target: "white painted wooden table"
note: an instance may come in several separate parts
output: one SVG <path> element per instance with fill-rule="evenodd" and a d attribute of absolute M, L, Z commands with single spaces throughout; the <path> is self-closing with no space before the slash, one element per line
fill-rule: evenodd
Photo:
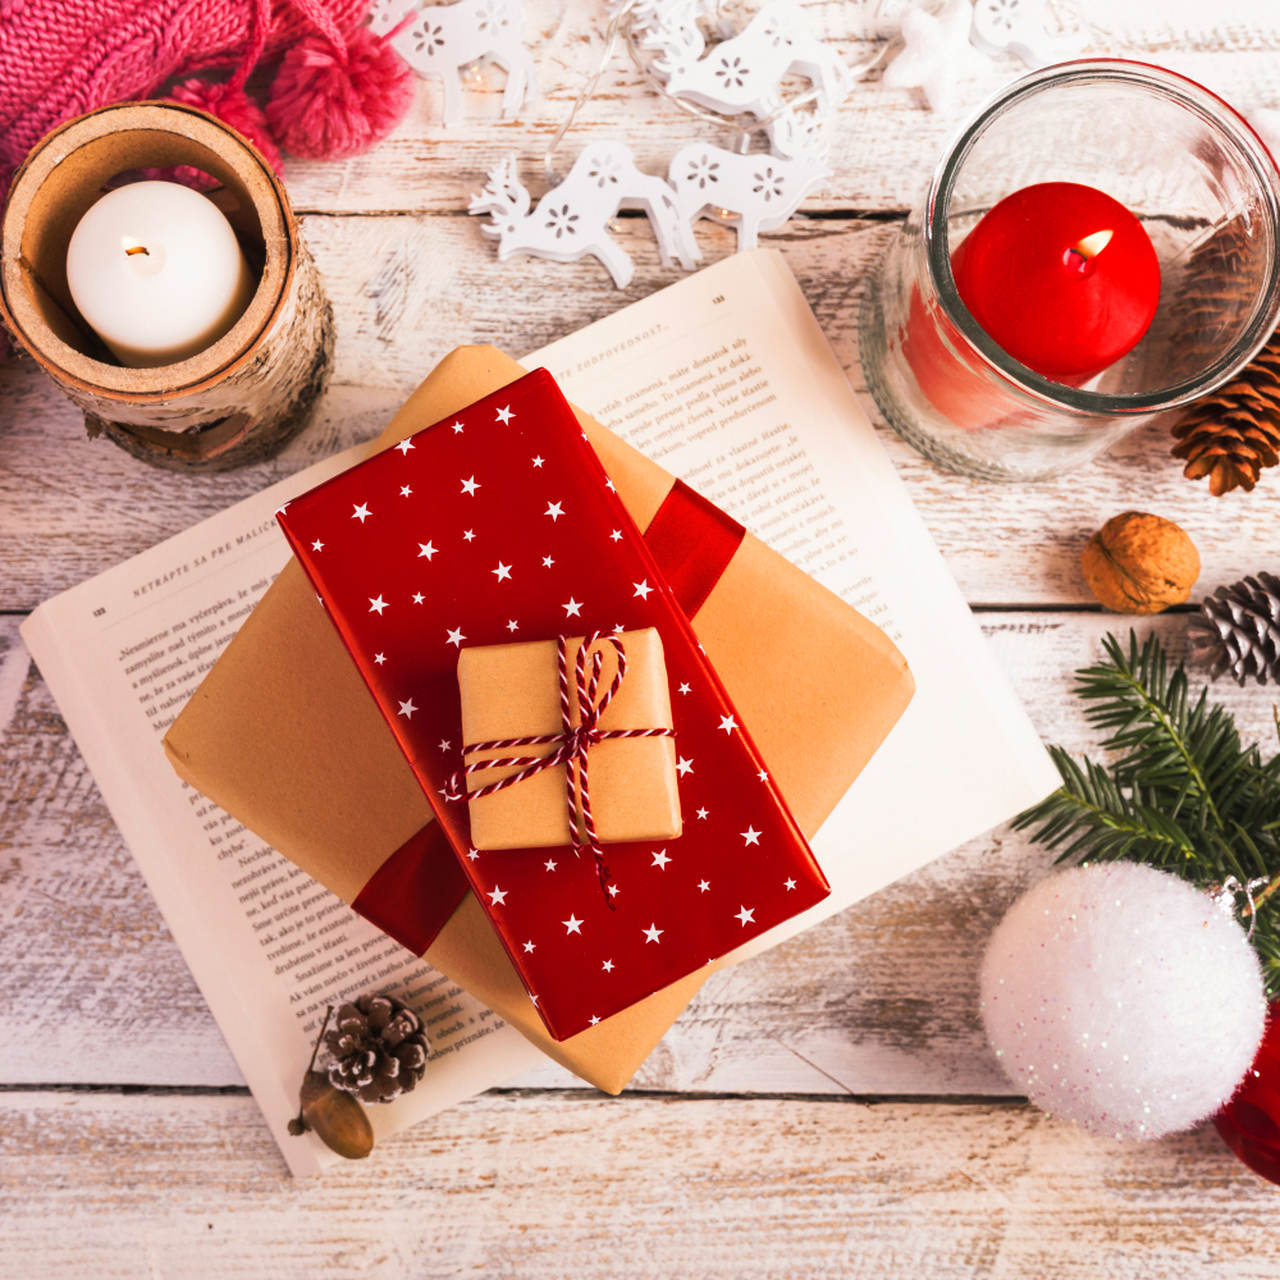
<path fill-rule="evenodd" d="M 1273 1221 L 1279 1193 L 1240 1166 L 1209 1129 L 1138 1148 L 1090 1140 L 1030 1109 L 1010 1092 L 982 1038 L 974 972 L 986 936 L 1009 902 L 1048 866 L 1045 852 L 998 830 L 762 959 L 713 977 L 622 1099 L 603 1099 L 551 1067 L 384 1144 L 371 1161 L 301 1185 L 292 1182 L 45 688 L 17 640 L 18 621 L 38 602 L 340 446 L 369 436 L 438 357 L 463 340 L 529 350 L 669 281 L 642 221 L 628 218 L 622 237 L 637 259 L 637 282 L 622 296 L 595 265 L 497 264 L 465 202 L 503 150 L 522 148 L 529 173 L 598 49 L 592 13 L 530 0 L 531 33 L 545 96 L 516 124 L 497 119 L 500 72 L 468 100 L 470 122 L 442 131 L 437 90 L 424 85 L 410 119 L 376 152 L 345 164 L 290 164 L 285 174 L 338 314 L 337 372 L 318 423 L 271 465 L 194 480 L 148 469 L 102 441 L 87 442 L 77 414 L 30 365 L 0 366 L 0 1258 L 0 1276 L 699 1276 L 1259 1278 L 1280 1276 Z M 1131 506 L 1177 518 L 1201 546 L 1204 590 L 1259 568 L 1279 569 L 1280 474 L 1249 495 L 1218 502 L 1182 479 L 1157 430 L 1063 482 L 1010 490 L 941 474 L 892 437 L 886 440 L 959 581 L 1045 735 L 1081 748 L 1089 737 L 1066 691 L 1112 621 L 1093 607 L 1076 570 L 1079 543 L 1106 517 Z M 954 127 L 872 79 L 858 88 L 840 120 L 835 178 L 772 243 L 782 248 L 858 387 L 854 305 L 866 273 Z M 1099 28 L 1093 51 L 1145 56 L 1208 81 L 1248 107 L 1280 105 L 1280 9 L 1269 0 L 1113 0 L 1088 6 Z M 623 133 L 654 170 L 702 129 L 653 94 L 619 61 L 569 140 Z M 870 53 L 866 2 L 811 4 L 824 29 L 856 60 Z M 1269 693 L 1220 689 L 1251 734 L 1272 732 Z M 1014 72 L 1010 64 L 980 63 L 960 94 L 966 112 Z M 730 250 L 730 235 L 705 224 L 698 235 L 711 261 Z M 1181 618 L 1158 624 L 1176 643 Z"/>

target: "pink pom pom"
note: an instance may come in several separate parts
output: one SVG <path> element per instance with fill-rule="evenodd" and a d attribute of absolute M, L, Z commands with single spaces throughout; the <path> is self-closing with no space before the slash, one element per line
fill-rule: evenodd
<path fill-rule="evenodd" d="M 197 79 L 192 79 L 175 86 L 168 95 L 172 100 L 207 111 L 243 135 L 261 154 L 274 171 L 280 172 L 282 159 L 266 117 L 260 106 L 246 94 L 243 88 L 233 83 L 213 83 Z"/>
<path fill-rule="evenodd" d="M 325 159 L 346 157 L 362 152 L 386 136 L 406 114 L 414 93 L 410 71 L 385 40 L 361 26 L 351 33 L 345 49 L 337 48 L 325 37 L 309 34 L 285 53 L 270 93 L 266 115 L 285 151 L 308 158 Z"/>

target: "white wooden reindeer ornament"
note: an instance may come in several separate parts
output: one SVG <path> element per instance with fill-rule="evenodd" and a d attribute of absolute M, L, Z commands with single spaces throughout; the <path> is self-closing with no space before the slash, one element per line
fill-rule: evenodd
<path fill-rule="evenodd" d="M 1073 29 L 1058 22 L 1051 0 L 975 0 L 970 40 L 979 49 L 988 54 L 1013 53 L 1029 67 L 1038 68 L 1075 56 L 1084 50 L 1088 42 L 1088 33 L 1078 22 Z"/>
<path fill-rule="evenodd" d="M 672 96 L 727 115 L 750 113 L 762 119 L 776 113 L 781 106 L 780 87 L 785 77 L 796 74 L 810 81 L 820 96 L 833 105 L 840 102 L 847 92 L 851 73 L 832 47 L 811 33 L 803 13 L 792 0 L 767 0 L 741 33 L 718 43 L 702 57 L 704 45 L 696 24 L 697 8 L 679 0 L 669 0 L 642 38 L 642 45 L 660 50 L 652 69 L 665 79 L 665 88 Z"/>
<path fill-rule="evenodd" d="M 564 263 L 593 255 L 608 269 L 619 289 L 628 286 L 635 270 L 631 258 L 610 234 L 609 223 L 621 208 L 642 208 L 653 227 L 662 263 L 668 267 L 677 259 L 684 268 L 693 269 L 700 255 L 687 224 L 681 221 L 674 193 L 662 178 L 639 171 L 629 148 L 615 140 L 590 144 L 582 150 L 566 177 L 531 207 L 531 194 L 518 179 L 515 157 L 507 157 L 489 173 L 486 189 L 471 200 L 468 212 L 492 217 L 482 230 L 498 240 L 498 258 L 503 261 L 515 254 L 525 254 Z"/>
<path fill-rule="evenodd" d="M 680 150 L 670 164 L 669 179 L 676 192 L 682 218 L 690 227 L 701 218 L 736 228 L 738 251 L 756 248 L 759 232 L 776 230 L 788 220 L 803 199 L 829 176 L 830 171 L 821 156 L 802 153 L 791 159 L 767 153 L 738 154 L 710 144 L 696 142 Z"/>
<path fill-rule="evenodd" d="M 443 121 L 447 124 L 461 119 L 462 69 L 471 64 L 488 61 L 497 63 L 507 73 L 501 114 L 508 118 L 515 116 L 524 103 L 533 82 L 533 63 L 524 43 L 524 16 L 521 0 L 459 0 L 452 4 L 418 8 L 418 0 L 373 0 L 368 26 L 378 35 L 390 33 L 392 46 L 420 77 L 440 79 L 444 96 Z"/>

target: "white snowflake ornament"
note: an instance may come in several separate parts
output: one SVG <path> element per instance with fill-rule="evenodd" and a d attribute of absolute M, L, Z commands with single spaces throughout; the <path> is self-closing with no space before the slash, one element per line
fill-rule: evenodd
<path fill-rule="evenodd" d="M 452 123 L 461 118 L 462 68 L 476 63 L 495 62 L 507 73 L 501 114 L 507 119 L 517 115 L 532 87 L 534 76 L 533 62 L 524 44 L 524 17 L 521 0 L 460 0 L 453 4 L 416 8 L 416 0 L 375 0 L 370 16 L 370 28 L 380 35 L 395 31 L 390 44 L 420 77 L 440 79 L 444 93 L 443 123 Z"/>
<path fill-rule="evenodd" d="M 903 14 L 901 28 L 904 47 L 885 68 L 883 83 L 890 88 L 920 88 L 931 110 L 946 113 L 954 106 L 957 78 L 973 54 L 970 38 L 973 15 L 972 0 L 947 0 L 941 11 L 934 15 L 919 7 L 912 7 Z"/>
<path fill-rule="evenodd" d="M 572 262 L 587 256 L 595 256 L 609 271 L 619 289 L 627 287 L 634 273 L 632 259 L 610 234 L 609 224 L 621 207 L 644 210 L 654 230 L 662 263 L 668 267 L 676 260 L 691 270 L 701 256 L 687 224 L 682 220 L 673 190 L 660 177 L 639 171 L 629 147 L 613 140 L 589 144 L 578 156 L 567 176 L 531 207 L 531 194 L 518 179 L 515 157 L 507 157 L 490 172 L 485 190 L 471 199 L 469 213 L 490 215 L 491 221 L 483 230 L 497 240 L 500 261 L 519 253 L 559 262 Z"/>
<path fill-rule="evenodd" d="M 1066 27 L 1056 20 L 1051 0 L 974 0 L 971 31 L 972 44 L 987 54 L 1012 53 L 1033 69 L 1075 56 L 1084 51 L 1089 37 L 1082 26 Z"/>
<path fill-rule="evenodd" d="M 767 153 L 738 154 L 710 144 L 694 143 L 680 150 L 672 160 L 668 178 L 675 191 L 681 220 L 690 227 L 702 218 L 736 228 L 738 251 L 756 248 L 759 233 L 778 229 L 792 216 L 801 201 L 830 175 L 824 160 L 819 155 L 802 155 L 790 160 Z"/>

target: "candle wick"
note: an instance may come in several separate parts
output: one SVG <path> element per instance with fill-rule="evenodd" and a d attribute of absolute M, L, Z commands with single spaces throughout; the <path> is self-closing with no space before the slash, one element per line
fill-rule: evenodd
<path fill-rule="evenodd" d="M 150 256 L 148 250 L 145 246 L 138 245 L 126 248 L 125 252 L 127 256 L 133 256 L 139 254 Z"/>

